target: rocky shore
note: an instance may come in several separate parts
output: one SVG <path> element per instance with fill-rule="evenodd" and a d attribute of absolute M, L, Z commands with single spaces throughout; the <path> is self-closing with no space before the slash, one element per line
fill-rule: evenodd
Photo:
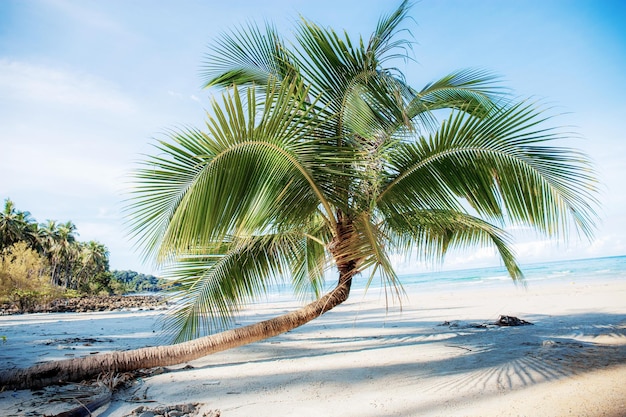
<path fill-rule="evenodd" d="M 8 304 L 0 304 L 0 315 L 4 315 L 26 313 L 47 313 L 70 312 L 86 312 L 109 311 L 117 311 L 134 309 L 143 310 L 165 309 L 167 305 L 165 297 L 154 295 L 115 295 L 113 296 L 88 296 L 72 298 L 59 298 L 43 305 L 38 305 L 24 312 L 20 312 L 16 306 Z"/>

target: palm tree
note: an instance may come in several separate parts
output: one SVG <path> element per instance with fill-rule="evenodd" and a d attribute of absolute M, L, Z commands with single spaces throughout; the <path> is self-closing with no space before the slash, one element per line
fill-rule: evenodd
<path fill-rule="evenodd" d="M 0 251 L 7 248 L 16 243 L 24 241 L 32 248 L 36 242 L 35 236 L 36 232 L 36 225 L 32 219 L 30 213 L 17 210 L 13 201 L 7 198 L 5 202 L 4 210 L 0 214 Z"/>
<path fill-rule="evenodd" d="M 108 272 L 109 268 L 109 253 L 105 245 L 95 241 L 90 241 L 78 244 L 79 252 L 79 262 L 75 265 L 74 272 L 73 288 L 77 289 L 90 280 L 102 273 Z"/>
<path fill-rule="evenodd" d="M 55 277 L 59 285 L 63 285 L 66 289 L 72 286 L 72 272 L 73 266 L 77 261 L 80 251 L 76 237 L 76 226 L 70 221 L 58 225 L 57 229 L 56 238 L 52 247 L 53 258 L 56 260 Z"/>
<path fill-rule="evenodd" d="M 50 266 L 51 283 L 54 285 L 59 285 L 59 280 L 57 271 L 60 260 L 55 251 L 56 246 L 56 242 L 60 239 L 57 222 L 53 220 L 47 220 L 47 222 L 39 224 L 37 229 L 38 233 L 38 245 L 40 249 L 40 253 L 46 257 Z"/>
<path fill-rule="evenodd" d="M 80 251 L 76 237 L 76 226 L 70 221 L 59 224 L 53 220 L 48 220 L 47 223 L 39 225 L 38 230 L 38 237 L 43 253 L 47 256 L 51 270 L 51 277 L 53 285 L 63 286 L 66 288 L 70 285 L 72 267 L 78 257 Z"/>
<path fill-rule="evenodd" d="M 147 257 L 155 257 L 166 266 L 165 271 L 181 283 L 181 303 L 170 324 L 177 341 L 192 339 L 221 327 L 245 302 L 262 295 L 275 280 L 290 279 L 297 294 L 312 294 L 316 299 L 298 310 L 273 319 L 176 344 L 41 365 L 0 379 L 0 385 L 25 385 L 80 378 L 105 370 L 121 371 L 180 363 L 212 353 L 277 335 L 308 322 L 347 300 L 354 279 L 372 280 L 379 275 L 393 297 L 402 298 L 402 288 L 389 257 L 397 252 L 426 259 L 440 259 L 449 248 L 493 244 L 512 278 L 519 283 L 523 278 L 504 227 L 509 224 L 524 224 L 550 236 L 567 236 L 571 228 L 590 236 L 594 228 L 595 182 L 588 159 L 577 151 L 549 145 L 563 135 L 546 125 L 548 117 L 531 102 L 515 102 L 503 93 L 495 78 L 480 71 L 457 71 L 418 90 L 408 85 L 401 73 L 390 65 L 406 56 L 411 44 L 399 37 L 410 6 L 406 0 L 392 14 L 382 17 L 370 39 L 356 41 L 303 19 L 297 29 L 293 46 L 283 41 L 273 27 L 259 28 L 253 25 L 222 36 L 208 55 L 206 68 L 207 86 L 225 87 L 221 101 L 214 100 L 205 131 L 190 129 L 177 131 L 158 143 L 156 152 L 136 174 L 137 186 L 130 201 L 131 231 Z M 335 287 L 322 296 L 325 274 L 333 268 L 339 271 Z"/>

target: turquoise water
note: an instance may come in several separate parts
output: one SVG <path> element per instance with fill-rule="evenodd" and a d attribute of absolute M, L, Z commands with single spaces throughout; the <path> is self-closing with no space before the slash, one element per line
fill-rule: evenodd
<path fill-rule="evenodd" d="M 537 284 L 552 283 L 556 284 L 583 283 L 591 283 L 599 281 L 626 280 L 626 256 L 611 257 L 528 264 L 520 264 L 525 277 L 524 281 L 529 288 Z M 482 268 L 409 274 L 399 275 L 399 281 L 406 290 L 415 289 L 420 291 L 437 290 L 442 290 L 472 286 L 488 287 L 497 286 L 514 286 L 513 282 L 504 267 L 488 267 Z M 291 286 L 286 283 L 270 286 L 270 294 L 274 296 L 289 296 L 293 295 Z M 364 290 L 369 277 L 364 273 L 356 278 L 353 284 L 353 290 Z M 329 274 L 326 281 L 326 290 L 330 290 L 336 284 L 334 274 Z M 369 290 L 380 289 L 383 285 L 379 278 L 374 277 Z"/>
<path fill-rule="evenodd" d="M 522 264 L 521 268 L 524 274 L 526 283 L 530 285 L 540 282 L 589 282 L 603 280 L 626 280 L 626 256 L 611 257 L 529 264 Z M 403 286 L 435 286 L 440 287 L 451 286 L 484 285 L 489 284 L 510 283 L 511 279 L 504 267 L 490 267 L 482 268 L 401 275 L 400 280 Z"/>

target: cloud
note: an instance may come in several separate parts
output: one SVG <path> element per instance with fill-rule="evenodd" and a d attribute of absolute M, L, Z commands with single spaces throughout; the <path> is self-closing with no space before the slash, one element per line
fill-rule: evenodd
<path fill-rule="evenodd" d="M 174 97 L 178 99 L 183 99 L 183 95 L 180 93 L 169 90 L 167 93 L 169 94 L 167 95 Z"/>
<path fill-rule="evenodd" d="M 78 229 L 80 241 L 86 241 L 95 240 L 105 245 L 109 251 L 110 257 L 110 265 L 111 269 L 130 269 L 150 273 L 156 273 L 154 266 L 147 263 L 143 263 L 138 253 L 131 240 L 127 235 L 127 231 L 124 227 L 122 218 L 119 213 L 112 215 L 109 213 L 105 219 L 98 216 L 95 220 L 80 219 L 76 222 Z M 99 211 L 112 212 L 110 208 L 100 207 Z"/>
<path fill-rule="evenodd" d="M 46 219 L 71 220 L 78 226 L 81 240 L 97 240 L 107 245 L 112 252 L 112 266 L 119 267 L 132 264 L 133 255 L 118 226 L 121 222 L 119 211 L 129 168 L 130 159 L 136 157 L 136 149 L 143 143 L 141 127 L 145 122 L 141 106 L 136 105 L 137 101 L 120 90 L 117 85 L 104 79 L 80 72 L 6 59 L 0 59 L 0 137 L 3 145 L 0 154 L 0 179 L 0 198 L 12 198 L 22 209 L 31 211 L 39 222 Z"/>
<path fill-rule="evenodd" d="M 67 197 L 92 195 L 109 196 L 117 200 L 123 185 L 123 179 L 129 170 L 129 163 L 143 143 L 142 121 L 145 116 L 133 98 L 121 92 L 116 85 L 103 79 L 86 74 L 4 59 L 0 59 L 0 97 L 4 97 L 0 105 L 0 137 L 2 141 L 2 151 L 0 155 L 0 176 L 13 179 L 0 186 L 0 193 L 14 195 L 21 193 L 53 193 Z"/>
<path fill-rule="evenodd" d="M 75 149 L 64 149 L 45 144 L 40 144 L 35 147 L 20 143 L 10 146 L 10 154 L 16 157 L 0 157 L 3 165 L 0 169 L 0 174 L 18 177 L 20 181 L 14 181 L 14 187 L 9 184 L 4 185 L 9 189 L 14 188 L 26 189 L 34 192 L 52 190 L 59 195 L 73 196 L 87 195 L 96 191 L 112 195 L 119 194 L 122 189 L 121 181 L 125 173 L 125 168 L 122 163 L 113 159 L 100 158 L 98 154 L 88 154 Z M 24 158 L 27 154 L 28 163 L 24 164 Z"/>
<path fill-rule="evenodd" d="M 110 36 L 121 38 L 128 42 L 134 37 L 133 33 L 127 30 L 119 21 L 119 15 L 117 20 L 105 12 L 97 9 L 98 4 L 93 4 L 64 0 L 46 0 L 46 4 L 51 6 L 51 14 L 55 15 L 56 10 L 60 15 L 66 17 L 72 21 L 73 26 L 80 26 L 87 27 L 91 31 L 103 32 Z"/>
<path fill-rule="evenodd" d="M 126 114 L 134 112 L 136 107 L 133 101 L 119 91 L 116 85 L 107 81 L 87 74 L 5 59 L 0 59 L 0 94 L 5 104 L 16 104 L 21 103 L 60 106 L 69 106 L 76 109 L 105 111 L 120 114 Z"/>

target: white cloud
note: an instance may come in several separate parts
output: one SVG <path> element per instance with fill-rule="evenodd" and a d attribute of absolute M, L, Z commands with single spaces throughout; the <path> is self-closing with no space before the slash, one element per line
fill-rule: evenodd
<path fill-rule="evenodd" d="M 72 20 L 74 25 L 81 25 L 87 27 L 92 31 L 100 31 L 114 36 L 118 36 L 122 38 L 127 42 L 134 37 L 132 33 L 125 29 L 118 21 L 101 11 L 97 10 L 97 4 L 64 0 L 46 0 L 47 4 L 60 13 Z"/>
<path fill-rule="evenodd" d="M 121 93 L 116 85 L 107 81 L 87 74 L 42 66 L 34 65 L 30 63 L 0 59 L 0 94 L 7 105 L 13 101 L 58 106 L 69 106 L 81 110 L 88 109 L 111 112 L 118 114 L 128 114 L 135 111 L 135 105 L 128 97 Z"/>
<path fill-rule="evenodd" d="M 77 223 L 80 241 L 89 241 L 94 240 L 104 244 L 110 252 L 110 265 L 111 269 L 130 269 L 149 273 L 153 274 L 157 272 L 156 268 L 148 263 L 143 263 L 140 258 L 138 252 L 128 237 L 124 228 L 122 216 L 118 213 L 113 214 L 114 210 L 101 206 L 100 211 L 109 212 L 110 217 L 96 221 L 81 221 Z"/>
<path fill-rule="evenodd" d="M 0 157 L 1 162 L 0 173 L 4 178 L 13 177 L 19 179 L 19 182 L 15 181 L 15 185 L 21 188 L 29 189 L 35 192 L 42 190 L 53 190 L 60 195 L 85 195 L 96 192 L 114 195 L 122 190 L 121 182 L 126 169 L 118 162 L 101 157 L 97 154 L 88 154 L 72 149 L 65 150 L 53 145 L 40 144 L 36 146 L 22 145 L 18 143 L 12 146 L 10 153 Z M 23 158 L 27 154 L 28 164 Z M 9 183 L 5 187 L 12 188 Z M 22 157 L 9 157 L 13 155 Z"/>
<path fill-rule="evenodd" d="M 169 95 L 178 99 L 183 99 L 183 95 L 180 93 L 169 90 L 167 93 Z"/>

